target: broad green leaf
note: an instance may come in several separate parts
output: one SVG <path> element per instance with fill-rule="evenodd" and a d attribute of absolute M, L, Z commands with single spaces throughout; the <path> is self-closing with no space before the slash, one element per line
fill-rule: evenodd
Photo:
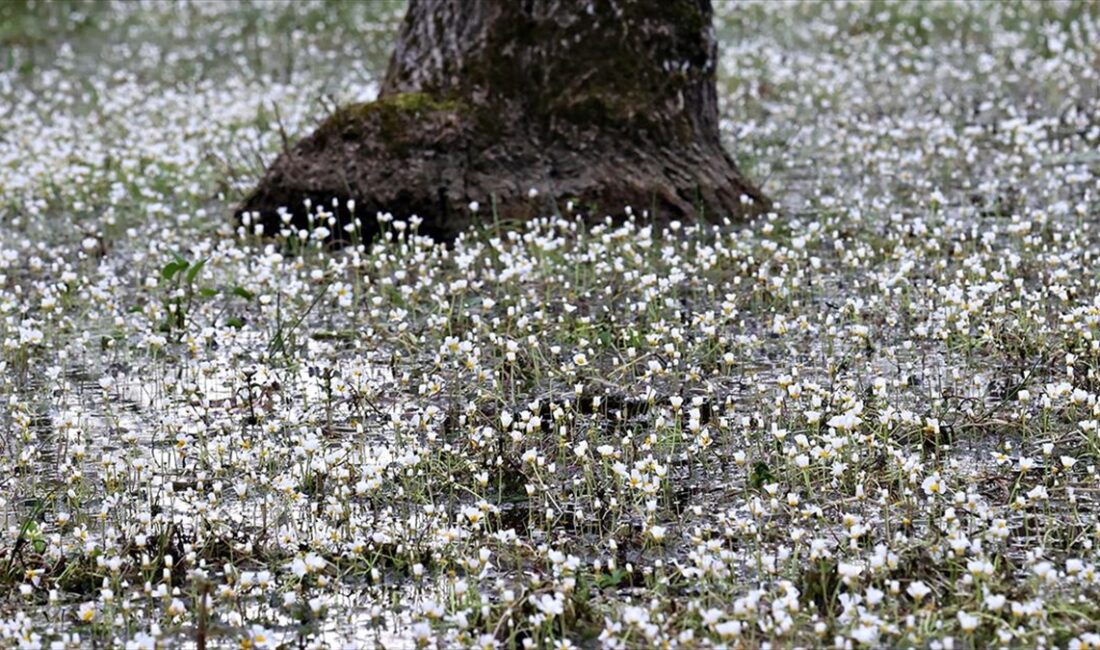
<path fill-rule="evenodd" d="M 186 275 L 186 281 L 188 284 L 192 284 L 207 262 L 206 257 L 191 266 Z"/>
<path fill-rule="evenodd" d="M 170 281 L 178 273 L 186 269 L 190 265 L 185 261 L 178 259 L 168 263 L 162 268 L 161 275 L 163 279 Z"/>

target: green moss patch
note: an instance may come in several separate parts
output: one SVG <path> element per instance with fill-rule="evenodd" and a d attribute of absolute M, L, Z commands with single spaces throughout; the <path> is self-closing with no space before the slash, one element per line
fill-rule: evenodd
<path fill-rule="evenodd" d="M 408 135 L 410 127 L 431 113 L 461 114 L 467 111 L 466 103 L 453 99 L 441 99 L 427 93 L 409 92 L 384 96 L 374 101 L 352 104 L 340 108 L 321 125 L 320 132 L 330 135 L 339 135 L 345 138 L 359 138 L 368 129 L 377 132 L 388 145 L 398 143 Z"/>

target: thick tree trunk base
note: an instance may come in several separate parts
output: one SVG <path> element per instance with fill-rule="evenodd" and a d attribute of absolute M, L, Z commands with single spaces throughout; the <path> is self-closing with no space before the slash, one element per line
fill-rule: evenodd
<path fill-rule="evenodd" d="M 313 133 L 277 159 L 253 193 L 239 207 L 238 218 L 249 213 L 248 223 L 263 224 L 265 234 L 274 235 L 291 224 L 300 229 L 307 224 L 306 200 L 332 215 L 331 223 L 323 223 L 336 239 L 350 239 L 343 227 L 358 217 L 361 237 L 368 239 L 378 230 L 377 212 L 389 213 L 400 220 L 417 214 L 423 221 L 419 231 L 442 240 L 451 240 L 474 222 L 491 222 L 490 210 L 503 222 L 567 213 L 567 203 L 591 221 L 624 214 L 626 207 L 657 222 L 711 220 L 752 216 L 770 208 L 767 198 L 741 175 L 718 141 L 687 136 L 678 142 L 658 141 L 645 130 L 633 133 L 618 129 L 532 124 L 520 108 L 475 107 L 459 100 L 440 100 L 423 93 L 406 92 L 384 96 L 375 102 L 342 108 Z M 347 209 L 348 199 L 356 202 L 354 216 Z M 478 214 L 470 208 L 471 201 L 481 204 Z"/>

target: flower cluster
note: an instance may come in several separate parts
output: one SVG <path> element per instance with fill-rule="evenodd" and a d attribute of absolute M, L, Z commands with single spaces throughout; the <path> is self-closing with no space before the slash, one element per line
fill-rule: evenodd
<path fill-rule="evenodd" d="M 726 131 L 745 167 L 782 205 L 753 224 L 667 222 L 639 207 L 605 206 L 618 220 L 573 203 L 509 232 L 477 228 L 447 247 L 422 236 L 413 215 L 357 214 L 382 232 L 373 244 L 325 249 L 326 205 L 314 206 L 316 229 L 259 237 L 220 218 L 288 133 L 307 132 L 321 92 L 349 100 L 371 95 L 381 62 L 362 32 L 390 33 L 396 18 L 385 3 L 150 3 L 30 7 L 23 19 L 49 42 L 17 42 L 1 75 L 0 202 L 0 585 L 0 647 L 163 647 L 202 642 L 248 648 L 389 646 L 460 647 L 1100 647 L 1096 628 L 1100 525 L 1100 278 L 1093 272 L 1100 250 L 1099 17 L 1088 3 L 717 4 Z M 470 207 L 488 213 L 489 196 Z"/>

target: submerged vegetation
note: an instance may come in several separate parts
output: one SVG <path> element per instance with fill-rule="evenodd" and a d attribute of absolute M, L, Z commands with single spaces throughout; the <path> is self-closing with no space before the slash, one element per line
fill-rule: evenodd
<path fill-rule="evenodd" d="M 38 36 L 22 41 L 0 33 L 0 647 L 612 647 L 1097 647 L 1100 465 L 1100 19 L 1096 3 L 718 3 L 726 136 L 781 207 L 752 224 L 647 226 L 641 205 L 606 221 L 574 204 L 510 230 L 494 218 L 492 196 L 472 207 L 486 218 L 448 248 L 419 235 L 414 216 L 358 214 L 363 232 L 381 231 L 373 245 L 326 250 L 329 204 L 314 205 L 315 227 L 260 236 L 226 216 L 273 155 L 337 106 L 370 99 L 401 6 L 381 3 L 136 3 L 43 5 L 27 2 L 9 11 Z"/>

